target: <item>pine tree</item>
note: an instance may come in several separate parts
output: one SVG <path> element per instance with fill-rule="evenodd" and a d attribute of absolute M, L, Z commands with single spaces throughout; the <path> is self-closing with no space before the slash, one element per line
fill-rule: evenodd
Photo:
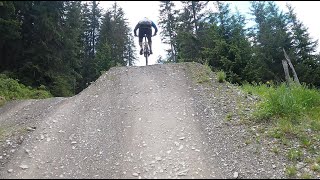
<path fill-rule="evenodd" d="M 113 8 L 108 9 L 103 18 L 98 41 L 98 45 L 97 56 L 96 60 L 99 65 L 100 71 L 105 71 L 112 67 L 120 65 L 121 66 L 130 65 L 130 66 L 134 64 L 136 59 L 135 51 L 135 47 L 132 35 L 126 18 L 123 9 L 115 2 L 112 7 Z"/>
<path fill-rule="evenodd" d="M 123 55 L 124 53 L 124 64 L 122 65 L 127 65 L 131 66 L 135 64 L 135 62 L 137 59 L 135 52 L 136 52 L 136 48 L 134 42 L 134 38 L 132 33 L 132 29 L 129 26 L 129 24 L 126 18 L 123 19 L 124 23 L 124 47 L 123 51 L 124 49 Z"/>
<path fill-rule="evenodd" d="M 193 23 L 194 31 L 193 31 L 196 35 L 198 34 L 199 24 L 199 23 L 201 20 L 205 15 L 205 13 L 201 12 L 204 8 L 205 9 L 209 1 L 182 1 L 183 4 L 185 8 L 185 12 L 188 12 L 189 16 L 190 20 L 191 18 L 191 23 Z"/>
<path fill-rule="evenodd" d="M 302 22 L 298 20 L 295 13 L 293 8 L 287 4 L 288 12 L 288 20 L 289 32 L 291 35 L 292 41 L 292 45 L 293 53 L 291 53 L 291 58 L 293 62 L 292 63 L 296 66 L 296 70 L 300 80 L 309 84 L 313 84 L 317 83 L 316 77 L 314 75 L 317 68 L 316 56 L 315 52 L 318 44 L 318 40 L 314 41 L 311 39 L 307 29 Z"/>
<path fill-rule="evenodd" d="M 316 68 L 313 75 L 314 77 L 314 81 L 311 83 L 314 85 L 318 88 L 320 88 L 320 54 L 319 52 L 316 56 L 316 61 L 315 59 L 316 63 Z"/>
<path fill-rule="evenodd" d="M 111 40 L 110 36 L 112 35 L 111 18 L 112 18 L 111 13 L 112 12 L 108 11 L 104 14 L 104 16 L 102 20 L 101 27 L 99 31 L 100 33 L 100 35 L 97 41 L 97 52 L 95 61 L 96 61 L 98 65 L 98 70 L 101 71 L 99 72 L 108 70 L 111 66 L 110 61 L 111 63 Z"/>
<path fill-rule="evenodd" d="M 55 95 L 59 94 L 63 96 L 70 95 L 72 90 L 68 87 L 60 84 L 68 84 L 67 79 L 64 75 L 63 66 L 63 37 L 64 33 L 62 28 L 63 24 L 64 4 L 62 1 L 36 1 L 34 2 L 17 2 L 17 6 L 19 9 L 17 15 L 21 23 L 22 23 L 21 34 L 23 42 L 22 44 L 23 50 L 17 64 L 18 74 L 21 81 L 27 85 L 36 87 L 42 85 L 47 85 L 52 93 Z"/>
<path fill-rule="evenodd" d="M 194 30 L 194 26 L 192 22 L 192 15 L 190 11 L 187 7 L 183 7 L 183 9 L 179 11 L 178 18 L 177 30 L 178 32 L 176 33 L 182 32 L 186 32 L 190 34 L 193 34 Z"/>
<path fill-rule="evenodd" d="M 114 66 L 122 64 L 124 64 L 124 57 L 123 57 L 125 38 L 124 17 L 124 13 L 121 7 L 118 6 L 116 2 L 115 2 L 113 6 L 113 34 L 112 32 L 113 38 L 113 46 L 114 44 L 112 51 L 113 52 L 112 57 L 115 62 Z"/>
<path fill-rule="evenodd" d="M 164 30 L 160 32 L 162 42 L 163 42 L 170 45 L 170 49 L 167 50 L 168 56 L 168 61 L 171 62 L 177 62 L 177 47 L 176 40 L 177 22 L 178 22 L 177 18 L 178 10 L 174 10 L 175 4 L 171 1 L 160 1 L 160 7 L 159 26 Z"/>
<path fill-rule="evenodd" d="M 209 28 L 203 28 L 206 35 L 203 39 L 204 45 L 204 49 L 202 52 L 209 64 L 211 66 L 215 69 L 220 69 L 224 70 L 227 74 L 228 80 L 234 83 L 240 83 L 247 77 L 249 69 L 252 70 L 249 65 L 251 58 L 251 49 L 250 44 L 246 36 L 245 21 L 245 17 L 241 15 L 237 10 L 237 14 L 232 14 L 228 3 L 224 3 L 218 2 L 217 5 L 218 13 L 214 13 L 210 15 L 210 20 L 208 24 Z"/>
<path fill-rule="evenodd" d="M 64 32 L 64 53 L 63 57 L 64 61 L 64 68 L 67 68 L 65 72 L 69 78 L 69 85 L 73 85 L 73 94 L 78 93 L 81 89 L 79 82 L 82 78 L 81 73 L 81 58 L 83 57 L 83 53 L 81 35 L 83 30 L 82 27 L 83 27 L 81 19 L 81 1 L 65 1 L 65 20 L 63 28 Z"/>
<path fill-rule="evenodd" d="M 15 11 L 16 9 L 14 3 L 11 1 L 0 1 L 0 72 L 6 70 L 12 71 L 11 70 L 15 69 L 17 56 L 18 52 L 20 51 L 19 46 L 20 38 L 21 40 L 20 31 L 21 27 L 19 22 L 18 21 L 15 16 Z"/>
<path fill-rule="evenodd" d="M 103 24 L 104 26 L 100 28 L 100 22 L 101 10 L 98 3 L 94 1 L 86 3 L 82 3 L 78 1 L 18 1 L 8 2 L 0 1 L 0 73 L 4 72 L 18 79 L 25 85 L 36 87 L 44 84 L 54 96 L 69 96 L 79 92 L 100 76 L 100 72 L 107 70 L 112 66 L 121 65 L 133 65 L 136 58 L 134 53 L 135 49 L 132 34 L 127 21 L 124 17 L 124 13 L 122 9 L 117 7 L 114 12 L 109 11 L 105 17 Z"/>
<path fill-rule="evenodd" d="M 82 61 L 83 63 L 81 72 L 83 78 L 81 83 L 81 87 L 85 88 L 86 87 L 93 81 L 99 77 L 100 76 L 100 72 L 96 61 L 95 60 L 97 41 L 99 37 L 100 20 L 101 14 L 101 10 L 96 1 L 91 1 L 93 2 L 83 4 L 82 13 L 83 30 L 84 29 L 82 36 L 83 45 L 84 53 Z"/>
<path fill-rule="evenodd" d="M 118 6 L 119 5 L 115 2 L 111 10 L 112 12 L 112 23 L 111 21 L 112 32 L 110 35 L 111 38 L 112 66 L 116 66 L 121 65 L 119 66 L 124 66 L 128 64 L 127 59 L 125 59 L 126 50 L 126 46 L 128 42 L 128 35 L 130 32 L 128 28 L 128 24 L 127 19 L 123 16 L 125 15 L 122 8 Z"/>
<path fill-rule="evenodd" d="M 265 81 L 274 80 L 280 81 L 284 80 L 284 74 L 282 64 L 282 60 L 284 59 L 284 55 L 282 49 L 289 50 L 292 45 L 290 37 L 288 31 L 287 22 L 287 18 L 283 12 L 279 10 L 275 3 L 271 1 L 272 2 L 251 2 L 251 8 L 252 13 L 255 17 L 256 26 L 252 30 L 251 34 L 255 36 L 254 41 L 254 60 L 255 58 L 261 80 L 265 82 Z"/>
<path fill-rule="evenodd" d="M 316 52 L 316 48 L 318 44 L 318 41 L 312 41 L 308 32 L 308 30 L 303 24 L 303 23 L 298 20 L 295 13 L 294 14 L 294 9 L 289 5 L 287 4 L 288 11 L 289 11 L 287 15 L 288 15 L 289 22 L 288 27 L 289 25 L 289 30 L 292 36 L 293 45 L 294 51 L 294 55 L 297 59 L 297 63 L 301 62 L 306 59 L 308 59 Z"/>
<path fill-rule="evenodd" d="M 129 28 L 128 27 L 127 38 L 125 50 L 125 61 L 129 63 L 127 65 L 131 66 L 136 64 L 135 63 L 137 59 L 136 53 L 134 52 L 136 52 L 136 48 L 134 42 L 134 38 L 131 32 L 133 31 Z"/>

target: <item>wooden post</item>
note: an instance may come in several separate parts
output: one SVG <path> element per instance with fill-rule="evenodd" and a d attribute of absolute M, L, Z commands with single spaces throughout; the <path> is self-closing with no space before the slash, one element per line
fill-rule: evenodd
<path fill-rule="evenodd" d="M 289 65 L 293 72 L 294 80 L 296 83 L 300 85 L 300 83 L 298 77 L 294 68 L 291 62 L 291 61 L 288 56 L 284 49 L 283 47 L 283 49 L 285 57 L 288 62 Z"/>

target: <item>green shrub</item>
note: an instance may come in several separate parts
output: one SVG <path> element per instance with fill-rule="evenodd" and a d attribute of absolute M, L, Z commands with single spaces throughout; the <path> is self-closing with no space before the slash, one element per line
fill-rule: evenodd
<path fill-rule="evenodd" d="M 218 71 L 217 74 L 218 82 L 222 83 L 223 82 L 226 80 L 226 76 L 225 72 L 221 70 L 222 71 Z"/>
<path fill-rule="evenodd" d="M 6 101 L 5 97 L 0 96 L 0 106 L 4 105 Z"/>
<path fill-rule="evenodd" d="M 40 85 L 38 88 L 38 90 L 47 90 L 46 86 L 44 85 Z"/>
<path fill-rule="evenodd" d="M 73 95 L 72 90 L 73 92 L 72 87 L 73 87 L 70 82 L 72 82 L 71 80 L 64 76 L 57 76 L 55 77 L 54 78 L 53 85 L 50 87 L 51 91 L 51 93 L 55 96 L 59 96 L 66 97 L 71 96 Z"/>
<path fill-rule="evenodd" d="M 6 101 L 18 99 L 35 99 L 52 97 L 52 96 L 49 91 L 43 90 L 41 89 L 44 87 L 39 87 L 39 89 L 32 89 L 31 87 L 27 87 L 24 85 L 19 83 L 18 80 L 15 80 L 6 76 L 7 75 L 0 74 L 0 105 L 3 105 Z"/>

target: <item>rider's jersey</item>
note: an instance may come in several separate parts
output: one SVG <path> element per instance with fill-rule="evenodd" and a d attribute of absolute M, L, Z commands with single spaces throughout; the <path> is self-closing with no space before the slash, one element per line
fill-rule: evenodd
<path fill-rule="evenodd" d="M 156 26 L 155 25 L 152 21 L 147 19 L 144 19 L 138 22 L 139 29 L 140 28 L 151 28 L 152 26 Z"/>
<path fill-rule="evenodd" d="M 146 18 L 145 18 L 141 20 L 140 20 L 136 26 L 134 30 L 135 31 L 139 28 L 144 28 L 142 29 L 146 28 L 151 29 L 152 26 L 155 30 L 155 32 L 156 34 L 158 30 L 156 26 L 153 21 L 150 20 Z"/>

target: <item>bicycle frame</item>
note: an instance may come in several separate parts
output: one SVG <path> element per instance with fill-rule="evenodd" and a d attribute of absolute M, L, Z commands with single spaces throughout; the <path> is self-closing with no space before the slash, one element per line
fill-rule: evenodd
<path fill-rule="evenodd" d="M 146 59 L 146 67 L 148 64 L 148 58 L 150 54 L 149 47 L 146 34 L 144 36 L 144 46 L 143 50 L 144 52 L 144 56 Z"/>

